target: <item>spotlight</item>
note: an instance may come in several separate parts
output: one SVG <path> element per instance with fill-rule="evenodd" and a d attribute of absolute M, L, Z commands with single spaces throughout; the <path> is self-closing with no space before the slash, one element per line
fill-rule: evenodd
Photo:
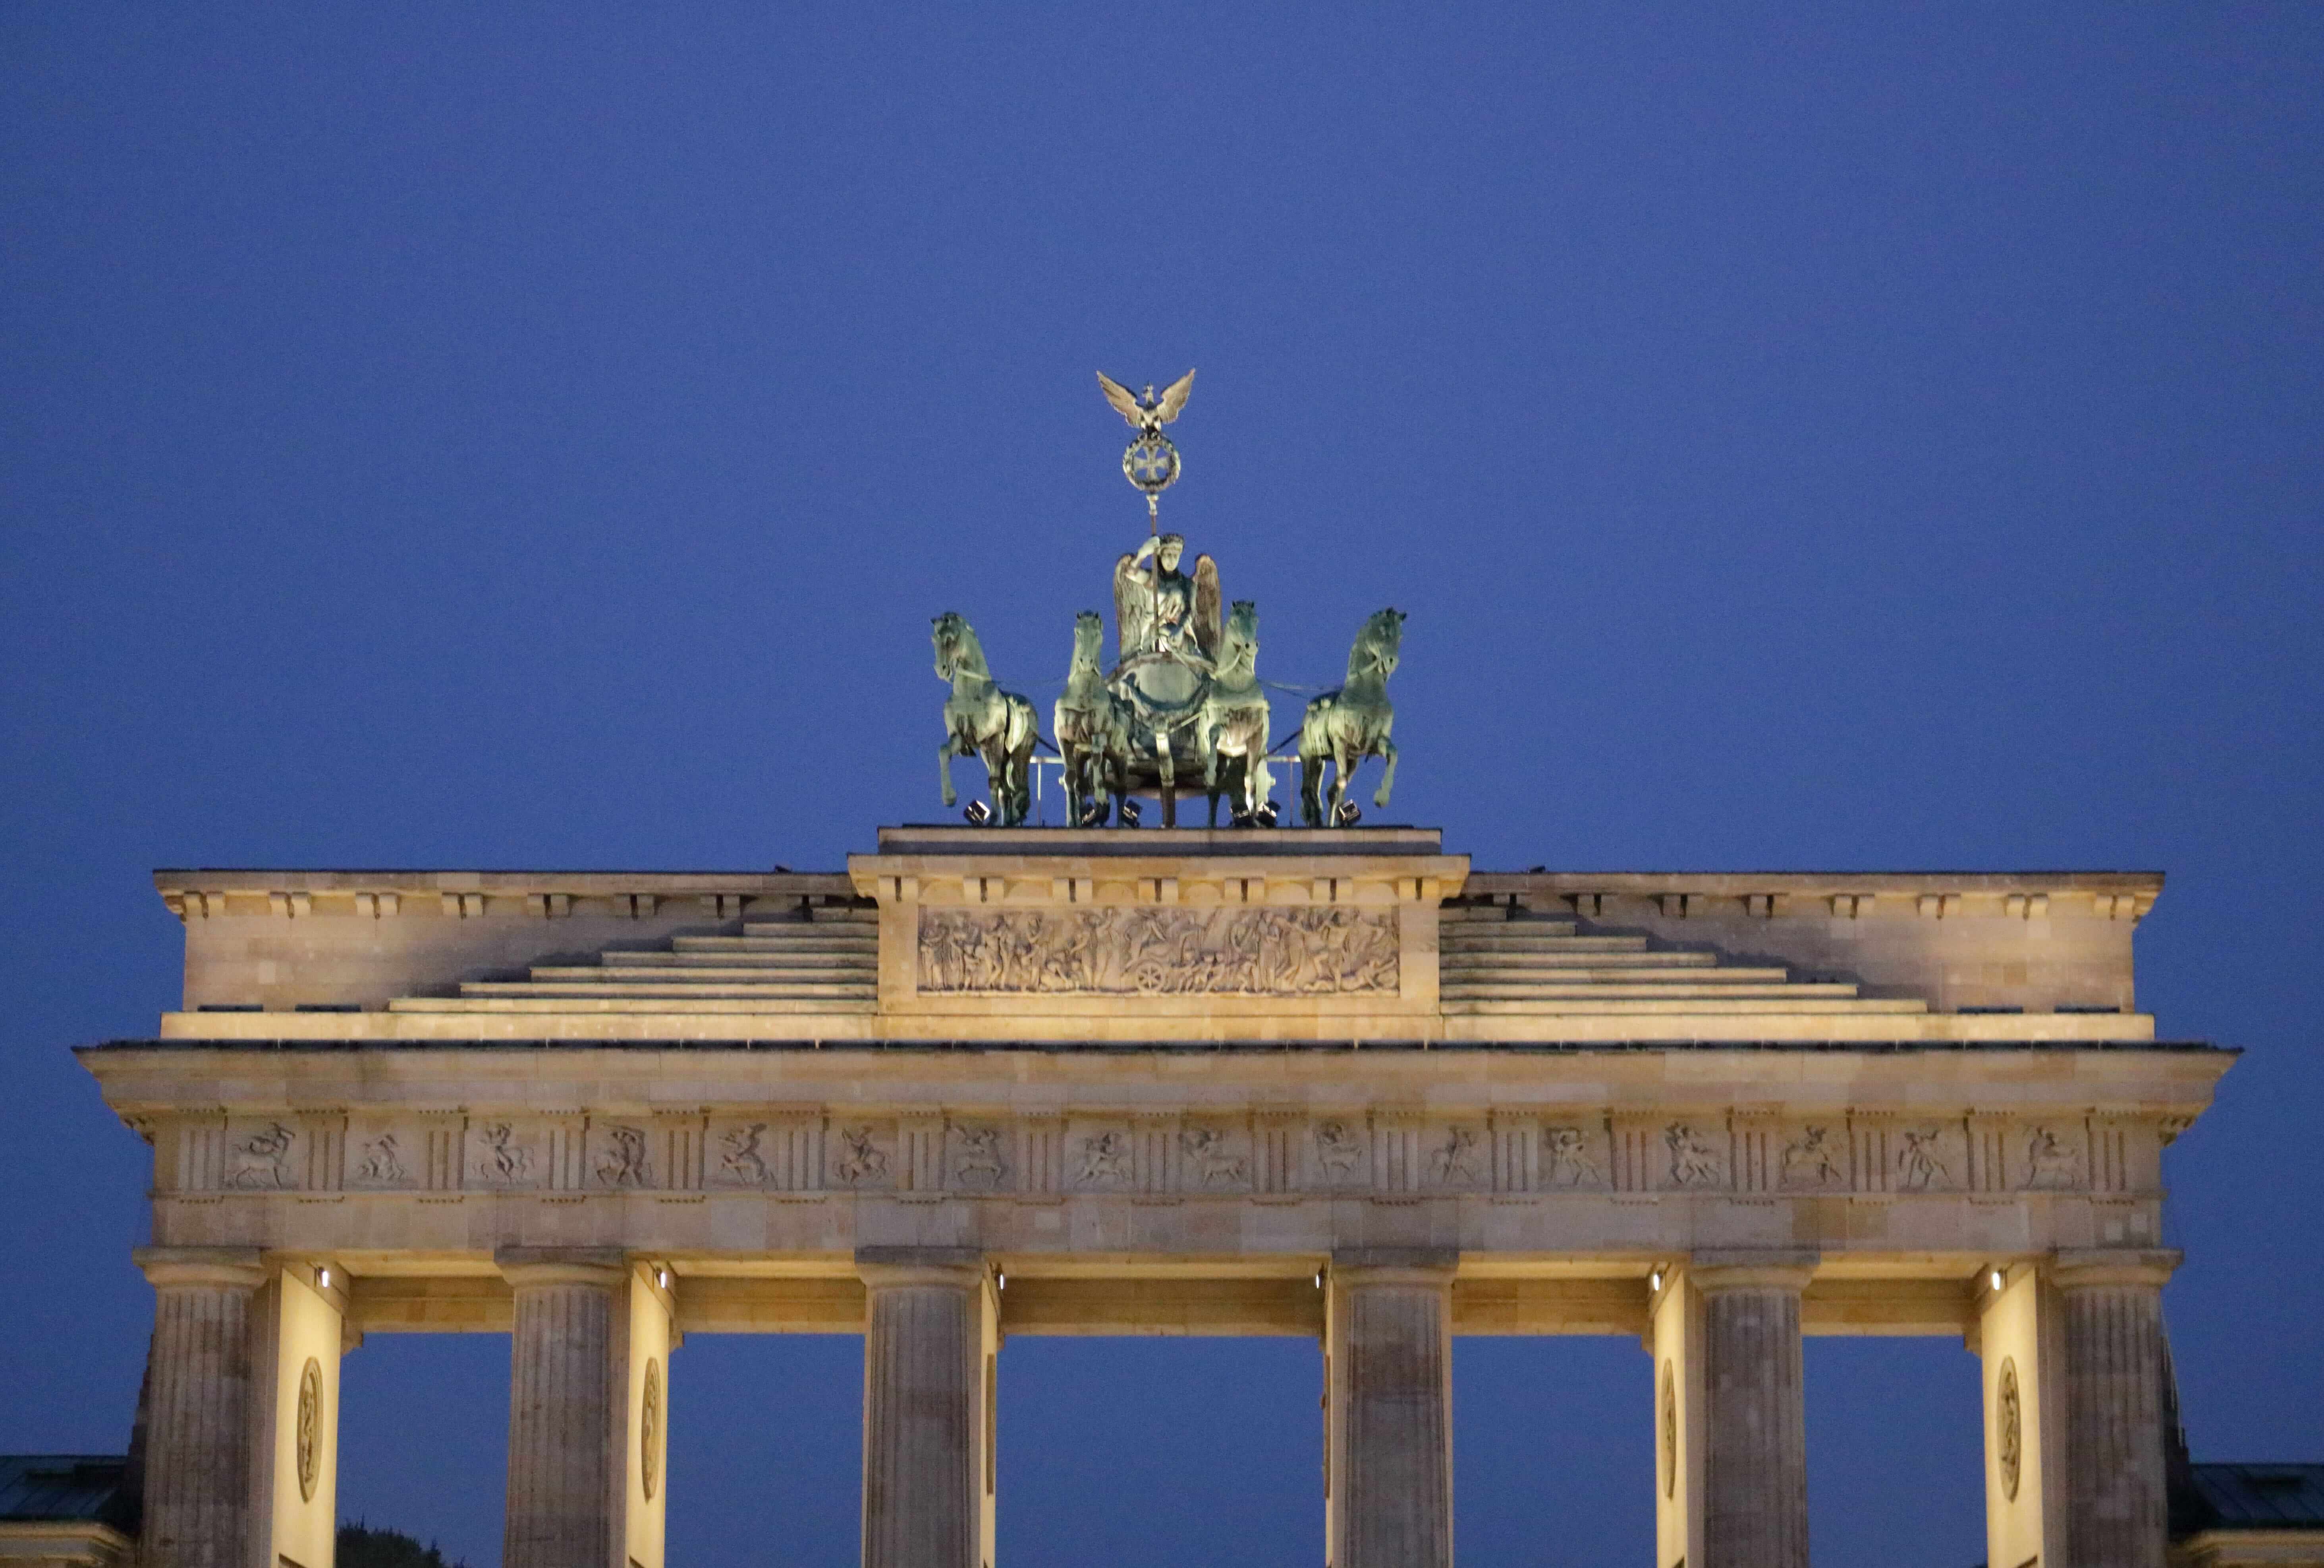
<path fill-rule="evenodd" d="M 318 1286 L 323 1288 L 329 1288 L 332 1282 L 332 1275 L 329 1268 L 326 1266 L 318 1269 Z"/>
<path fill-rule="evenodd" d="M 997 1272 L 996 1280 L 997 1290 L 1005 1291 L 1006 1284 L 1005 1271 Z"/>
<path fill-rule="evenodd" d="M 2002 1272 L 1997 1268 L 1989 1271 L 1988 1281 L 1990 1288 L 1997 1293 L 2002 1290 L 2005 1283 Z"/>
<path fill-rule="evenodd" d="M 1123 797 L 1119 803 L 1119 816 L 1121 826 L 1130 828 L 1139 827 L 1142 812 L 1139 803 L 1134 798 Z"/>
<path fill-rule="evenodd" d="M 1265 802 L 1258 813 L 1256 818 L 1258 825 L 1268 828 L 1274 828 L 1278 825 L 1279 810 L 1277 804 L 1271 799 Z"/>
<path fill-rule="evenodd" d="M 1320 1289 L 1323 1287 L 1323 1278 L 1322 1272 L 1319 1270 L 1314 1277 L 1314 1283 L 1315 1288 Z"/>
<path fill-rule="evenodd" d="M 1650 1273 L 1650 1292 L 1659 1292 L 1663 1285 L 1663 1272 L 1658 1268 Z"/>
<path fill-rule="evenodd" d="M 669 1272 L 664 1268 L 657 1270 L 657 1282 L 659 1287 L 666 1290 L 669 1288 L 671 1277 Z"/>
<path fill-rule="evenodd" d="M 1343 800 L 1336 809 L 1333 815 L 1334 825 L 1340 827 L 1353 827 L 1361 820 L 1360 809 L 1353 800 Z"/>
<path fill-rule="evenodd" d="M 1258 819 L 1253 814 L 1237 806 L 1231 810 L 1231 826 L 1240 829 L 1250 828 L 1257 825 Z"/>
<path fill-rule="evenodd" d="M 989 823 L 992 815 L 989 807 L 982 800 L 971 802 L 964 810 L 964 817 L 972 826 L 982 827 Z"/>

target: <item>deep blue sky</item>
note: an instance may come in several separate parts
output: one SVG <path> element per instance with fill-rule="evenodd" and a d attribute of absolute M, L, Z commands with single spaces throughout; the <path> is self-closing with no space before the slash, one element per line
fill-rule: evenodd
<path fill-rule="evenodd" d="M 1092 369 L 1142 383 L 1201 366 L 1167 514 L 1263 612 L 1262 674 L 1328 682 L 1370 609 L 1407 610 L 1396 819 L 1435 824 L 1486 867 L 2161 867 L 2172 886 L 2139 936 L 2144 997 L 2169 1033 L 2246 1047 L 2217 1108 L 2169 1157 L 2184 1270 L 2167 1297 L 2196 1449 L 2210 1458 L 2324 1458 L 2321 890 L 2324 11 L 2311 5 L 1219 7 L 19 4 L 0 9 L 0 761 L 1 1231 L 0 1449 L 117 1447 L 124 1439 L 151 1306 L 131 1265 L 145 1164 L 65 1047 L 150 1029 L 173 996 L 180 934 L 145 880 L 154 864 L 833 867 L 882 822 L 934 816 L 928 616 L 968 614 L 1005 678 L 1046 698 L 1113 556 L 1145 530 Z M 1314 1349 L 1290 1342 L 1023 1342 L 1006 1356 L 1004 1546 L 1013 1568 L 1309 1562 L 1318 1554 Z M 1456 1357 L 1461 1548 L 1475 1568 L 1646 1560 L 1649 1379 L 1634 1343 L 1464 1342 Z M 699 1568 L 853 1561 L 859 1352 L 850 1342 L 696 1340 L 673 1368 L 675 1561 Z M 1980 1555 L 1974 1365 L 1956 1342 L 1815 1342 L 1810 1412 L 1819 1563 L 1960 1568 Z M 506 1349 L 500 1341 L 377 1340 L 349 1360 L 346 1507 L 496 1561 Z"/>

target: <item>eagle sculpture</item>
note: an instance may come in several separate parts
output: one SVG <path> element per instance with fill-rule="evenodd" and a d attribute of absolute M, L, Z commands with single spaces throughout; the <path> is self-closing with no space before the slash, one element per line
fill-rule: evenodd
<path fill-rule="evenodd" d="M 1147 436 L 1158 435 L 1161 427 L 1174 421 L 1184 409 L 1189 396 L 1195 372 L 1192 370 L 1157 396 L 1152 384 L 1148 383 L 1141 393 L 1134 393 L 1100 371 L 1096 374 L 1105 398 L 1130 426 Z"/>

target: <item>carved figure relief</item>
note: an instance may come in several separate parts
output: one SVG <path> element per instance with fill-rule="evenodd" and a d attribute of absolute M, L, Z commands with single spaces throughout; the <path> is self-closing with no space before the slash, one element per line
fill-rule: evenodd
<path fill-rule="evenodd" d="M 2037 1126 L 2032 1129 L 2028 1138 L 2026 1187 L 2036 1189 L 2070 1189 L 2080 1185 L 2080 1164 L 2078 1151 L 2049 1126 Z"/>
<path fill-rule="evenodd" d="M 997 1127 L 959 1127 L 954 1130 L 962 1144 L 954 1162 L 954 1179 L 963 1186 L 989 1187 L 999 1185 L 1006 1175 L 1001 1149 L 1003 1129 Z"/>
<path fill-rule="evenodd" d="M 1659 1458 L 1664 1494 L 1666 1499 L 1674 1496 L 1678 1455 L 1678 1424 L 1674 1363 L 1666 1359 L 1663 1364 L 1658 1400 Z"/>
<path fill-rule="evenodd" d="M 355 1182 L 365 1185 L 392 1186 L 406 1184 L 409 1174 L 401 1162 L 399 1143 L 393 1132 L 388 1131 L 364 1141 L 354 1176 Z"/>
<path fill-rule="evenodd" d="M 318 1483 L 319 1467 L 322 1387 L 321 1370 L 318 1358 L 308 1357 L 299 1380 L 295 1421 L 295 1462 L 296 1476 L 302 1501 L 312 1501 Z"/>
<path fill-rule="evenodd" d="M 1901 1129 L 1898 1158 L 1901 1191 L 1927 1191 L 1937 1185 L 1950 1186 L 1954 1181 L 1947 1163 L 1941 1157 L 1941 1142 L 1943 1129 L 1935 1126 Z"/>
<path fill-rule="evenodd" d="M 1446 1142 L 1432 1153 L 1432 1171 L 1439 1184 L 1449 1185 L 1478 1183 L 1483 1179 L 1477 1166 L 1480 1139 L 1476 1130 L 1468 1127 L 1456 1125 L 1449 1129 Z"/>
<path fill-rule="evenodd" d="M 725 1179 L 742 1185 L 761 1186 L 768 1181 L 770 1173 L 763 1156 L 762 1140 L 768 1126 L 763 1122 L 756 1122 L 725 1130 L 720 1136 L 720 1171 Z"/>
<path fill-rule="evenodd" d="M 1590 1154 L 1588 1133 L 1577 1127 L 1558 1126 L 1545 1129 L 1544 1136 L 1548 1156 L 1547 1185 L 1553 1187 L 1603 1186 L 1606 1181 L 1601 1165 Z"/>
<path fill-rule="evenodd" d="M 865 1126 L 841 1130 L 841 1138 L 844 1151 L 835 1167 L 835 1174 L 840 1182 L 848 1185 L 859 1185 L 885 1177 L 890 1165 L 887 1151 L 878 1146 L 872 1128 Z"/>
<path fill-rule="evenodd" d="M 2023 1438 L 2021 1396 L 2014 1358 L 2005 1357 L 1998 1370 L 1995 1400 L 1996 1440 L 1997 1460 L 2005 1497 L 2014 1502 L 2019 1490 L 2023 1458 Z"/>
<path fill-rule="evenodd" d="M 532 1180 L 533 1161 L 530 1148 L 517 1140 L 516 1129 L 509 1122 L 486 1123 L 477 1132 L 484 1148 L 476 1165 L 479 1176 L 489 1185 L 522 1185 Z"/>
<path fill-rule="evenodd" d="M 1786 1144 L 1781 1156 L 1780 1174 L 1783 1185 L 1821 1187 L 1846 1181 L 1846 1173 L 1840 1161 L 1840 1151 L 1827 1127 L 1812 1125 L 1804 1129 L 1801 1136 Z"/>
<path fill-rule="evenodd" d="M 1341 908 L 1195 909 L 1122 906 L 1073 911 L 920 909 L 917 984 L 923 993 L 1084 994 L 1239 994 L 1300 996 L 1397 992 L 1399 986 L 1397 929 L 1394 911 Z"/>
<path fill-rule="evenodd" d="M 1193 1127 L 1182 1132 L 1182 1145 L 1194 1162 L 1196 1179 L 1204 1186 L 1240 1184 L 1248 1179 L 1248 1161 L 1242 1157 L 1231 1153 L 1226 1135 L 1214 1128 Z"/>
<path fill-rule="evenodd" d="M 595 1163 L 595 1176 L 604 1185 L 618 1188 L 641 1188 L 652 1185 L 646 1135 L 641 1128 L 613 1124 L 606 1129 L 608 1146 Z"/>
<path fill-rule="evenodd" d="M 662 1454 L 661 1375 L 658 1359 L 650 1358 L 646 1369 L 640 1408 L 640 1460 L 643 1494 L 650 1502 L 657 1494 Z"/>
<path fill-rule="evenodd" d="M 293 1130 L 278 1122 L 256 1132 L 231 1140 L 225 1185 L 237 1190 L 281 1190 L 294 1186 L 290 1167 L 290 1153 L 295 1139 Z"/>
<path fill-rule="evenodd" d="M 1687 1123 L 1676 1122 L 1668 1127 L 1664 1137 L 1670 1154 L 1670 1179 L 1678 1187 L 1705 1187 L 1723 1185 L 1726 1180 L 1725 1159 L 1722 1154 Z"/>
<path fill-rule="evenodd" d="M 1081 1158 L 1076 1179 L 1084 1185 L 1119 1186 L 1127 1185 L 1130 1179 L 1129 1162 L 1130 1144 L 1127 1134 L 1117 1130 L 1084 1137 L 1081 1142 Z"/>
<path fill-rule="evenodd" d="M 1318 1161 L 1329 1179 L 1345 1179 L 1355 1171 L 1364 1154 L 1363 1141 L 1347 1121 L 1337 1120 L 1325 1120 L 1317 1124 L 1314 1132 Z"/>

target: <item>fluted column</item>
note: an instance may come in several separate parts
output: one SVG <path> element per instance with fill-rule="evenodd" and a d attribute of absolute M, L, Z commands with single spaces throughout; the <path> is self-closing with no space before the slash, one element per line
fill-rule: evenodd
<path fill-rule="evenodd" d="M 135 1259 L 156 1290 L 156 1324 L 152 1341 L 141 1562 L 148 1568 L 248 1568 L 253 1505 L 250 1320 L 253 1297 L 266 1277 L 256 1249 L 154 1248 L 139 1250 Z"/>
<path fill-rule="evenodd" d="M 503 1248 L 497 1259 L 513 1291 L 510 1441 L 503 1568 L 622 1568 L 624 1543 L 626 1382 L 616 1375 L 628 1327 L 622 1293 L 627 1274 L 617 1252 Z"/>
<path fill-rule="evenodd" d="M 1452 1548 L 1449 1300 L 1455 1258 L 1446 1251 L 1381 1250 L 1338 1254 L 1332 1266 L 1326 1305 L 1326 1447 L 1327 1559 L 1333 1568 L 1451 1568 Z"/>
<path fill-rule="evenodd" d="M 861 1249 L 857 1265 L 867 1296 L 863 1431 L 862 1560 L 865 1568 L 980 1568 L 989 1558 L 987 1360 L 991 1312 L 986 1272 L 981 1256 L 960 1249 L 883 1248 Z"/>
<path fill-rule="evenodd" d="M 2164 1360 L 2160 1296 L 2177 1255 L 2159 1253 L 2060 1253 L 2053 1275 L 2062 1307 L 2063 1389 L 2066 1412 L 2066 1539 L 2070 1568 L 2164 1568 L 2168 1545 L 2162 1386 Z"/>
<path fill-rule="evenodd" d="M 1806 1475 L 1800 1298 L 1811 1275 L 1806 1267 L 1759 1265 L 1698 1266 L 1689 1275 L 1702 1299 L 1703 1400 L 1703 1558 L 1707 1568 L 1805 1568 L 1808 1562 Z"/>

